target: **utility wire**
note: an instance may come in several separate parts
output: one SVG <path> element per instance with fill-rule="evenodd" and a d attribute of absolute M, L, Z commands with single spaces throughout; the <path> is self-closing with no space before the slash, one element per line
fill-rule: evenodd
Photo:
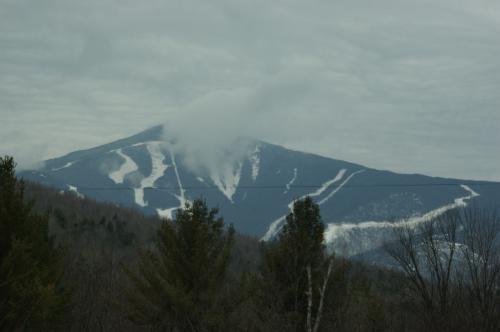
<path fill-rule="evenodd" d="M 359 184 L 331 185 L 327 188 L 336 188 L 340 187 L 345 188 L 376 188 L 425 187 L 432 187 L 459 186 L 465 184 L 469 186 L 500 186 L 500 183 L 473 183 L 465 181 L 464 182 L 450 183 L 418 183 L 396 184 Z M 322 187 L 325 185 L 292 185 L 288 187 L 285 185 L 241 185 L 236 188 L 240 189 L 261 190 L 286 189 L 289 191 L 295 189 L 313 189 Z M 181 187 L 177 186 L 168 186 L 146 187 L 142 189 L 146 190 L 178 190 L 182 189 L 187 190 L 218 190 L 220 187 L 206 185 L 208 186 L 185 186 Z M 78 186 L 79 190 L 113 191 L 124 190 L 131 190 L 138 189 L 137 187 L 125 186 L 110 187 L 98 186 Z"/>

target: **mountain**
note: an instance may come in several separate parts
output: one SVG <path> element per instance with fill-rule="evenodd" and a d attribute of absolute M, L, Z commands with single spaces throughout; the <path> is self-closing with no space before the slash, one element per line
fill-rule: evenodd
<path fill-rule="evenodd" d="M 241 145 L 246 148 L 235 159 L 233 154 L 218 159 L 217 168 L 192 165 L 191 156 L 180 148 L 175 140 L 164 140 L 163 127 L 157 126 L 133 136 L 87 150 L 77 151 L 56 159 L 47 160 L 42 168 L 19 173 L 22 178 L 100 201 L 108 201 L 123 206 L 136 208 L 147 214 L 157 214 L 163 217 L 172 217 L 176 209 L 193 199 L 204 198 L 210 206 L 218 206 L 227 221 L 232 223 L 239 232 L 258 236 L 265 240 L 272 238 L 280 228 L 295 199 L 309 195 L 320 205 L 323 219 L 327 225 L 326 238 L 333 248 L 348 255 L 361 254 L 375 249 L 390 236 L 392 228 L 403 218 L 409 217 L 409 223 L 416 224 L 451 209 L 473 204 L 477 206 L 496 207 L 500 206 L 500 183 L 440 178 L 414 174 L 401 174 L 373 169 L 356 164 L 292 150 L 257 140 L 245 139 Z"/>

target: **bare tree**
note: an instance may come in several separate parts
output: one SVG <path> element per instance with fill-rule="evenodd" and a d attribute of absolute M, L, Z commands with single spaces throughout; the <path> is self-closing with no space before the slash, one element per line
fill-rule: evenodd
<path fill-rule="evenodd" d="M 396 261 L 408 279 L 408 289 L 421 300 L 423 311 L 430 329 L 446 330 L 455 329 L 488 331 L 500 331 L 500 219 L 496 211 L 473 208 L 450 211 L 417 227 L 411 227 L 409 223 L 404 223 L 397 230 L 397 242 L 386 246 L 386 250 Z"/>
<path fill-rule="evenodd" d="M 450 304 L 450 295 L 453 267 L 457 246 L 457 232 L 460 220 L 460 215 L 455 211 L 451 211 L 441 215 L 437 218 L 422 225 L 422 242 L 421 247 L 424 257 L 424 263 L 427 268 L 432 291 L 437 303 L 438 313 L 441 318 L 445 317 L 449 314 Z"/>
<path fill-rule="evenodd" d="M 463 264 L 458 277 L 461 290 L 465 293 L 463 297 L 467 306 L 465 312 L 470 318 L 472 325 L 483 331 L 498 331 L 500 327 L 500 298 L 499 294 L 500 286 L 500 219 L 495 210 L 468 209 L 463 211 L 461 215 L 463 231 L 463 244 L 460 248 Z"/>
<path fill-rule="evenodd" d="M 453 267 L 457 246 L 457 234 L 460 219 L 457 211 L 449 211 L 434 219 L 417 226 L 404 222 L 396 229 L 397 239 L 396 243 L 386 245 L 386 250 L 400 266 L 407 277 L 409 290 L 420 299 L 428 327 L 444 330 L 449 314 L 451 303 L 451 288 Z"/>

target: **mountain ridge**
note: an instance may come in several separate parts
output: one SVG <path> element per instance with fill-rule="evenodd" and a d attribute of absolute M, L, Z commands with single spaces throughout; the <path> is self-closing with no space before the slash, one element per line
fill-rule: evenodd
<path fill-rule="evenodd" d="M 406 217 L 421 217 L 447 206 L 473 192 L 477 194 L 456 206 L 465 206 L 472 201 L 480 205 L 497 204 L 500 200 L 500 183 L 425 176 L 421 174 L 401 174 L 367 167 L 357 164 L 305 152 L 292 150 L 259 140 L 246 139 L 247 149 L 238 159 L 218 160 L 215 168 L 205 164 L 198 169 L 191 167 L 189 155 L 180 149 L 175 140 L 165 141 L 161 126 L 155 126 L 140 133 L 113 142 L 88 149 L 73 152 L 61 157 L 47 160 L 43 168 L 19 173 L 26 179 L 96 199 L 135 208 L 145 213 L 171 218 L 177 209 L 193 199 L 203 197 L 211 206 L 218 206 L 228 221 L 234 223 L 237 231 L 258 236 L 265 240 L 271 239 L 280 228 L 295 199 L 311 195 L 320 206 L 327 230 L 335 229 L 336 225 L 363 225 L 367 222 L 383 224 L 391 219 L 400 220 Z M 361 227 L 350 227 L 360 234 L 366 233 L 366 228 Z M 358 250 L 349 254 L 360 254 Z M 351 228 L 348 235 L 352 237 Z"/>

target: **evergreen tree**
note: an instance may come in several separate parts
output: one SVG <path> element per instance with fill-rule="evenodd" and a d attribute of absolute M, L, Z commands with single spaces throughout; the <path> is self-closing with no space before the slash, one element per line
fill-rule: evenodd
<path fill-rule="evenodd" d="M 265 310 L 270 313 L 281 312 L 280 317 L 266 318 L 270 320 L 274 320 L 276 325 L 286 325 L 288 330 L 303 331 L 308 323 L 308 309 L 317 314 L 320 295 L 317 291 L 321 287 L 325 274 L 325 263 L 327 259 L 325 252 L 324 239 L 324 226 L 322 222 L 318 205 L 314 203 L 310 197 L 294 202 L 293 211 L 286 217 L 286 222 L 277 240 L 269 244 L 265 251 L 262 265 L 263 287 L 263 294 L 264 302 L 267 306 Z M 311 305 L 310 300 L 314 300 Z"/>
<path fill-rule="evenodd" d="M 156 250 L 146 252 L 143 256 L 137 274 L 126 269 L 134 288 L 127 290 L 128 304 L 125 308 L 129 318 L 137 324 L 152 326 L 163 330 L 178 331 L 210 331 L 221 330 L 224 315 L 219 306 L 221 295 L 233 242 L 233 228 L 225 229 L 223 218 L 216 218 L 217 209 L 208 209 L 204 200 L 195 200 L 192 205 L 187 204 L 185 208 L 178 211 L 174 221 L 165 220 L 158 232 Z"/>
<path fill-rule="evenodd" d="M 15 175 L 15 163 L 12 157 L 0 158 L 0 330 L 10 331 L 15 330 L 53 330 L 61 318 L 68 299 L 67 294 L 62 288 L 59 282 L 61 274 L 61 252 L 55 248 L 48 234 L 48 217 L 44 215 L 39 215 L 32 212 L 32 204 L 26 203 L 24 197 L 24 185 L 22 181 L 18 181 Z"/>

